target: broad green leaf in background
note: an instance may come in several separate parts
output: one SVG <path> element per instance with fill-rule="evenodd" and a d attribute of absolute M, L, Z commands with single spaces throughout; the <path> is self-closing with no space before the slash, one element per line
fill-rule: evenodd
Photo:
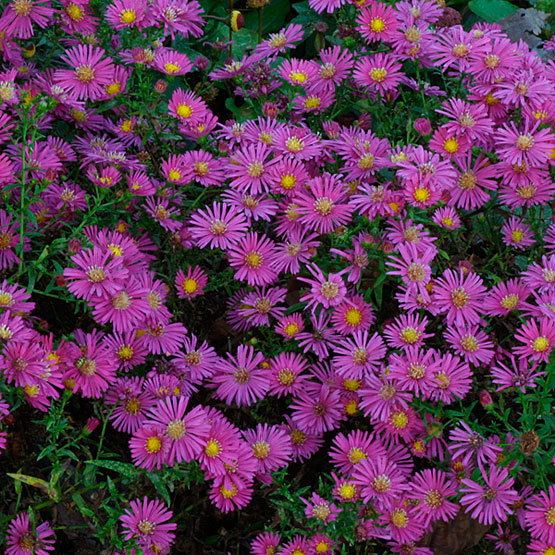
<path fill-rule="evenodd" d="M 290 10 L 290 0 L 271 0 L 269 4 L 261 10 L 261 21 L 262 33 L 265 34 L 279 31 L 284 25 L 285 20 Z M 245 26 L 252 30 L 258 30 L 258 10 L 254 10 L 246 14 L 245 21 Z"/>
<path fill-rule="evenodd" d="M 518 10 L 517 6 L 514 5 L 506 0 L 472 0 L 467 4 L 470 10 L 484 20 L 490 22 L 496 22 L 512 14 Z"/>

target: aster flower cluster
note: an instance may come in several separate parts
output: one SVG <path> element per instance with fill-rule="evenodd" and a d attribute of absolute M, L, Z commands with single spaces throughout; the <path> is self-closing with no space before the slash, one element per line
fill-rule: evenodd
<path fill-rule="evenodd" d="M 249 537 L 252 555 L 333 553 L 350 543 L 333 524 L 349 513 L 357 541 L 378 541 L 393 553 L 433 554 L 424 544 L 436 528 L 457 518 L 476 519 L 499 551 L 555 554 L 555 488 L 549 450 L 553 443 L 552 422 L 547 419 L 555 345 L 555 221 L 553 215 L 555 147 L 555 67 L 522 42 L 512 42 L 496 24 L 441 26 L 442 7 L 434 1 L 309 0 L 310 12 L 328 26 L 349 19 L 352 34 L 344 39 L 339 31 L 308 60 L 299 54 L 308 29 L 294 21 L 252 45 L 214 43 L 212 59 L 206 57 L 204 8 L 195 0 L 114 0 L 102 8 L 86 1 L 10 0 L 0 15 L 0 192 L 6 204 L 0 210 L 0 454 L 9 446 L 10 422 L 23 401 L 36 413 L 51 414 L 70 397 L 94 411 L 124 444 L 119 454 L 147 476 L 197 467 L 206 483 L 208 500 L 218 514 L 246 509 L 256 496 L 264 497 L 292 467 L 323 474 L 295 497 L 306 534 L 279 529 Z M 182 524 L 167 503 L 135 492 L 119 518 L 120 544 L 142 553 L 170 553 Z M 30 511 L 12 517 L 5 536 L 9 555 L 45 554 L 54 550 L 54 528 Z M 49 325 L 45 297 L 75 308 L 66 332 Z M 60 34 L 62 47 L 35 61 L 28 48 L 52 31 Z M 217 96 L 231 92 L 224 113 Z"/>

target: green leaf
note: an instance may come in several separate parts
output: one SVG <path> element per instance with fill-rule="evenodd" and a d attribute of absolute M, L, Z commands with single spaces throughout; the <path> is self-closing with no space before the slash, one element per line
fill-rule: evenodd
<path fill-rule="evenodd" d="M 110 460 L 87 460 L 85 464 L 90 464 L 99 467 L 114 471 L 125 477 L 131 478 L 137 476 L 137 469 L 133 464 Z"/>
<path fill-rule="evenodd" d="M 487 22 L 496 22 L 516 12 L 518 8 L 506 0 L 471 0 L 468 5 L 471 11 Z"/>
<path fill-rule="evenodd" d="M 147 475 L 157 492 L 164 500 L 169 507 L 171 504 L 170 494 L 164 480 L 157 474 L 153 472 L 149 472 Z"/>
<path fill-rule="evenodd" d="M 262 9 L 261 18 L 261 29 L 263 34 L 279 31 L 283 26 L 287 15 L 290 9 L 290 4 L 289 0 L 271 0 L 270 4 Z M 249 29 L 256 30 L 258 29 L 258 10 L 253 10 L 245 16 L 245 24 Z"/>
<path fill-rule="evenodd" d="M 7 473 L 7 475 L 15 481 L 23 483 L 41 490 L 48 495 L 48 497 L 55 501 L 59 501 L 59 493 L 57 490 L 44 480 L 35 477 L 17 473 Z"/>

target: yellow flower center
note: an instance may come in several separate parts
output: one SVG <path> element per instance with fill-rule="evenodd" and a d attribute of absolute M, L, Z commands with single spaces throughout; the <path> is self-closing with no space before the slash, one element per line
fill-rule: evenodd
<path fill-rule="evenodd" d="M 386 24 L 384 20 L 380 18 L 372 18 L 369 24 L 369 28 L 371 31 L 375 33 L 379 33 L 383 32 L 386 28 Z"/>
<path fill-rule="evenodd" d="M 538 337 L 532 341 L 532 349 L 537 352 L 542 353 L 546 351 L 550 348 L 550 342 L 548 338 L 544 336 L 540 336 Z"/>
<path fill-rule="evenodd" d="M 264 172 L 264 166 L 261 162 L 257 161 L 250 164 L 249 165 L 247 171 L 248 175 L 254 178 L 258 178 L 262 176 Z"/>
<path fill-rule="evenodd" d="M 270 452 L 270 446 L 268 442 L 264 441 L 257 441 L 252 446 L 252 450 L 255 457 L 260 460 L 265 459 L 269 456 Z"/>
<path fill-rule="evenodd" d="M 384 67 L 380 67 L 378 68 L 372 68 L 369 73 L 369 77 L 375 82 L 380 83 L 384 81 L 386 79 L 387 75 L 387 71 Z"/>
<path fill-rule="evenodd" d="M 190 294 L 194 293 L 198 290 L 199 286 L 198 282 L 195 279 L 191 278 L 187 278 L 183 281 L 182 286 L 182 288 L 185 293 Z"/>
<path fill-rule="evenodd" d="M 95 74 L 94 69 L 89 65 L 83 65 L 76 68 L 75 73 L 77 79 L 83 83 L 90 83 L 94 80 Z"/>
<path fill-rule="evenodd" d="M 66 6 L 65 11 L 67 15 L 71 20 L 76 21 L 80 21 L 83 19 L 84 13 L 83 9 L 81 7 L 74 3 L 70 3 L 70 4 Z"/>
<path fill-rule="evenodd" d="M 455 307 L 460 309 L 466 306 L 470 299 L 470 297 L 464 288 L 459 287 L 454 289 L 451 293 L 451 299 Z"/>
<path fill-rule="evenodd" d="M 289 78 L 292 82 L 297 84 L 301 84 L 305 83 L 308 79 L 308 75 L 306 73 L 299 71 L 293 71 L 289 73 Z"/>
<path fill-rule="evenodd" d="M 261 267 L 263 263 L 264 258 L 263 258 L 262 254 L 256 251 L 252 251 L 245 256 L 245 263 L 249 268 L 253 269 L 257 269 Z"/>
<path fill-rule="evenodd" d="M 431 195 L 430 189 L 422 187 L 416 187 L 413 193 L 413 197 L 415 201 L 420 202 L 424 202 L 428 201 Z"/>
<path fill-rule="evenodd" d="M 213 439 L 210 439 L 206 444 L 204 449 L 205 455 L 211 458 L 215 457 L 219 455 L 221 451 L 221 449 L 220 445 L 218 441 Z"/>
<path fill-rule="evenodd" d="M 171 75 L 175 74 L 181 70 L 181 66 L 179 64 L 172 62 L 168 62 L 164 64 L 164 69 L 166 73 Z"/>
<path fill-rule="evenodd" d="M 527 151 L 531 149 L 534 145 L 534 138 L 529 134 L 525 134 L 523 135 L 519 135 L 519 136 L 516 141 L 516 146 L 519 150 L 523 151 Z"/>
<path fill-rule="evenodd" d="M 458 152 L 459 148 L 459 144 L 456 138 L 452 137 L 443 142 L 443 147 L 444 149 L 447 153 L 452 154 Z"/>
<path fill-rule="evenodd" d="M 292 370 L 288 368 L 284 368 L 279 370 L 277 374 L 277 379 L 280 384 L 286 386 L 291 386 L 295 381 L 295 374 Z"/>
<path fill-rule="evenodd" d="M 357 447 L 354 447 L 349 450 L 348 455 L 348 460 L 353 464 L 357 464 L 361 462 L 363 460 L 367 458 L 367 455 L 361 449 Z"/>
<path fill-rule="evenodd" d="M 326 216 L 331 214 L 333 210 L 334 206 L 334 202 L 330 198 L 326 197 L 322 197 L 317 199 L 314 203 L 314 210 L 322 216 Z"/>
<path fill-rule="evenodd" d="M 397 411 L 393 412 L 390 418 L 390 421 L 394 428 L 398 429 L 402 429 L 406 428 L 409 422 L 408 415 L 403 411 Z"/>
<path fill-rule="evenodd" d="M 137 18 L 137 15 L 135 10 L 131 9 L 125 9 L 121 11 L 120 16 L 120 22 L 129 25 L 135 22 Z"/>
<path fill-rule="evenodd" d="M 146 451 L 150 454 L 154 454 L 159 452 L 160 451 L 162 447 L 162 443 L 161 439 L 157 436 L 150 436 L 152 437 L 148 437 L 145 443 L 145 447 Z"/>
<path fill-rule="evenodd" d="M 178 104 L 176 110 L 177 115 L 183 119 L 187 119 L 191 117 L 193 113 L 193 110 L 191 106 L 186 104 Z"/>
<path fill-rule="evenodd" d="M 170 439 L 175 440 L 181 439 L 185 435 L 186 431 L 186 426 L 182 420 L 174 420 L 169 422 L 166 428 L 166 433 Z"/>
<path fill-rule="evenodd" d="M 117 354 L 118 358 L 123 361 L 127 361 L 131 360 L 134 355 L 134 351 L 132 347 L 128 345 L 123 345 L 118 349 Z"/>
<path fill-rule="evenodd" d="M 391 516 L 391 523 L 397 528 L 406 528 L 409 521 L 408 516 L 405 510 L 400 508 L 397 508 L 392 511 Z"/>

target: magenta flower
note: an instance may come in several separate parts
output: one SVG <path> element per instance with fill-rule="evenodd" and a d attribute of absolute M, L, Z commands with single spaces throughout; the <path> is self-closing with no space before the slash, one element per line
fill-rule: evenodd
<path fill-rule="evenodd" d="M 122 526 L 124 538 L 128 540 L 132 539 L 136 540 L 143 549 L 148 548 L 154 544 L 158 546 L 160 551 L 168 549 L 174 541 L 177 525 L 169 521 L 173 518 L 173 512 L 166 508 L 163 502 L 157 499 L 152 500 L 145 496 L 142 500 L 136 499 L 130 501 L 129 506 L 124 513 L 119 519 Z"/>
<path fill-rule="evenodd" d="M 394 91 L 400 83 L 403 75 L 402 71 L 402 67 L 394 55 L 386 53 L 382 53 L 364 57 L 356 62 L 353 74 L 353 78 L 356 83 L 382 95 L 388 92 Z"/>
<path fill-rule="evenodd" d="M 55 12 L 48 0 L 12 0 L 4 9 L 0 21 L 0 27 L 10 36 L 15 38 L 28 39 L 34 35 L 33 25 L 43 28 L 47 27 L 51 20 Z"/>
<path fill-rule="evenodd" d="M 432 300 L 439 311 L 446 314 L 446 319 L 448 324 L 464 325 L 465 324 L 474 324 L 480 322 L 480 313 L 481 305 L 486 289 L 483 285 L 482 279 L 476 274 L 470 271 L 466 276 L 461 272 L 456 272 L 448 268 L 437 281 L 434 285 Z"/>
<path fill-rule="evenodd" d="M 532 123 L 526 122 L 520 131 L 513 121 L 497 130 L 496 137 L 497 152 L 502 159 L 511 164 L 523 164 L 535 167 L 540 167 L 548 162 L 555 140 L 555 136 L 548 128 L 538 129 L 540 122 Z"/>
<path fill-rule="evenodd" d="M 329 273 L 327 278 L 316 264 L 311 264 L 306 266 L 313 276 L 313 278 L 298 277 L 299 280 L 310 285 L 310 291 L 301 298 L 301 302 L 307 302 L 307 307 L 311 308 L 313 312 L 319 304 L 325 308 L 338 306 L 344 300 L 346 292 L 346 286 L 341 276 L 343 272 L 337 273 Z"/>
<path fill-rule="evenodd" d="M 432 522 L 438 520 L 442 520 L 447 522 L 454 518 L 459 511 L 459 507 L 456 503 L 449 501 L 448 497 L 454 497 L 457 493 L 457 485 L 455 481 L 449 477 L 446 473 L 436 469 L 426 469 L 416 474 L 413 479 L 410 485 L 410 496 L 419 502 L 418 506 L 425 514 L 427 521 Z"/>
<path fill-rule="evenodd" d="M 228 249 L 234 244 L 238 242 L 247 230 L 248 226 L 245 216 L 235 208 L 227 204 L 219 203 L 214 202 L 211 208 L 207 207 L 203 210 L 199 210 L 193 213 L 190 218 L 189 228 L 192 236 L 196 241 L 199 247 L 204 247 Z"/>
<path fill-rule="evenodd" d="M 15 254 L 14 249 L 20 244 L 19 229 L 17 222 L 14 222 L 9 214 L 3 210 L 0 210 L 0 270 L 8 270 L 20 261 L 19 257 Z"/>
<path fill-rule="evenodd" d="M 555 544 L 555 486 L 551 485 L 547 491 L 542 491 L 529 499 L 524 510 L 524 518 L 527 528 L 530 532 L 533 538 L 537 539 L 549 544 Z"/>
<path fill-rule="evenodd" d="M 105 93 L 104 87 L 110 83 L 114 70 L 114 66 L 110 58 L 105 58 L 105 51 L 101 48 L 90 45 L 78 45 L 69 49 L 60 57 L 73 69 L 65 70 L 56 70 L 54 77 L 55 83 L 65 88 L 78 99 L 89 100 L 96 100 L 102 98 Z"/>
<path fill-rule="evenodd" d="M 198 266 L 192 266 L 188 268 L 187 273 L 183 272 L 183 270 L 178 270 L 175 280 L 175 289 L 176 287 L 178 297 L 184 299 L 190 299 L 202 295 L 208 282 L 208 277 L 204 271 Z"/>
<path fill-rule="evenodd" d="M 395 11 L 392 7 L 380 2 L 369 2 L 364 4 L 357 18 L 358 30 L 364 39 L 369 43 L 382 41 L 386 43 L 391 42 L 399 25 L 397 15 Z"/>
<path fill-rule="evenodd" d="M 347 203 L 345 185 L 336 177 L 326 173 L 319 177 L 315 178 L 309 182 L 309 189 L 298 193 L 294 198 L 300 216 L 298 221 L 317 233 L 328 233 L 340 226 L 348 224 L 351 219 L 352 207 Z"/>
<path fill-rule="evenodd" d="M 145 426 L 152 424 L 163 428 L 169 441 L 169 448 L 166 461 L 170 466 L 183 461 L 189 462 L 199 455 L 202 450 L 204 443 L 210 431 L 210 426 L 206 419 L 204 408 L 198 406 L 187 412 L 188 399 L 183 397 L 169 397 L 159 401 L 157 405 L 151 409 L 147 416 Z"/>
<path fill-rule="evenodd" d="M 399 470 L 397 466 L 386 457 L 379 456 L 368 459 L 365 459 L 355 466 L 353 473 L 353 481 L 360 489 L 362 499 L 366 503 L 374 500 L 380 507 L 387 506 L 396 498 L 409 488 L 405 475 Z"/>
<path fill-rule="evenodd" d="M 531 319 L 524 323 L 517 331 L 514 337 L 523 344 L 514 348 L 514 353 L 523 358 L 538 362 L 540 361 L 547 362 L 551 353 L 555 347 L 555 321 L 543 318 L 538 321 Z"/>
<path fill-rule="evenodd" d="M 273 268 L 273 264 L 276 254 L 276 250 L 275 243 L 267 236 L 252 232 L 245 235 L 235 244 L 230 247 L 228 253 L 229 263 L 231 267 L 235 269 L 235 276 L 237 280 L 245 281 L 250 285 L 266 285 L 271 283 L 276 279 L 276 274 Z"/>
<path fill-rule="evenodd" d="M 511 506 L 518 498 L 518 493 L 513 489 L 514 479 L 509 476 L 507 469 L 492 465 L 488 472 L 481 470 L 484 485 L 469 479 L 463 479 L 461 491 L 463 495 L 460 501 L 466 512 L 481 523 L 489 526 L 494 522 L 503 522 L 507 520 L 509 515 L 513 513 Z"/>
<path fill-rule="evenodd" d="M 35 527 L 32 527 L 28 513 L 24 512 L 18 514 L 9 524 L 6 534 L 6 555 L 47 555 L 55 549 L 55 534 L 48 522 L 44 522 Z"/>
<path fill-rule="evenodd" d="M 489 439 L 484 438 L 479 434 L 471 429 L 466 422 L 461 422 L 458 427 L 451 431 L 449 435 L 449 440 L 448 449 L 453 459 L 461 459 L 465 465 L 469 464 L 475 460 L 480 466 L 495 463 L 499 454 L 502 452 L 502 448 Z"/>
<path fill-rule="evenodd" d="M 165 34 L 170 35 L 172 39 L 178 34 L 186 38 L 190 36 L 195 37 L 200 37 L 203 32 L 204 21 L 202 17 L 203 10 L 200 4 L 195 0 L 155 0 L 152 4 L 152 15 L 158 26 L 163 26 Z"/>
<path fill-rule="evenodd" d="M 292 451 L 291 440 L 289 436 L 283 429 L 278 426 L 270 426 L 266 424 L 258 424 L 256 428 L 247 430 L 243 432 L 243 436 L 250 447 L 253 455 L 257 461 L 257 473 L 262 475 L 273 472 L 287 465 L 292 455 Z"/>
<path fill-rule="evenodd" d="M 264 358 L 262 354 L 255 351 L 251 345 L 240 345 L 235 356 L 228 354 L 226 358 L 217 362 L 215 374 L 211 378 L 212 386 L 216 389 L 215 396 L 229 404 L 235 403 L 240 406 L 251 405 L 264 397 L 269 387 L 268 375 L 260 365 Z"/>
<path fill-rule="evenodd" d="M 290 407 L 292 412 L 292 420 L 302 430 L 312 434 L 325 432 L 336 428 L 342 417 L 339 392 L 330 388 L 325 385 L 311 384 L 309 388 L 307 383 L 305 390 L 298 395 L 294 400 Z"/>
<path fill-rule="evenodd" d="M 335 369 L 340 376 L 352 379 L 358 379 L 365 378 L 378 369 L 379 365 L 384 359 L 386 352 L 386 348 L 381 337 L 376 333 L 370 336 L 369 332 L 365 331 L 357 331 L 349 338 L 345 338 L 337 344 L 332 362 Z"/>

